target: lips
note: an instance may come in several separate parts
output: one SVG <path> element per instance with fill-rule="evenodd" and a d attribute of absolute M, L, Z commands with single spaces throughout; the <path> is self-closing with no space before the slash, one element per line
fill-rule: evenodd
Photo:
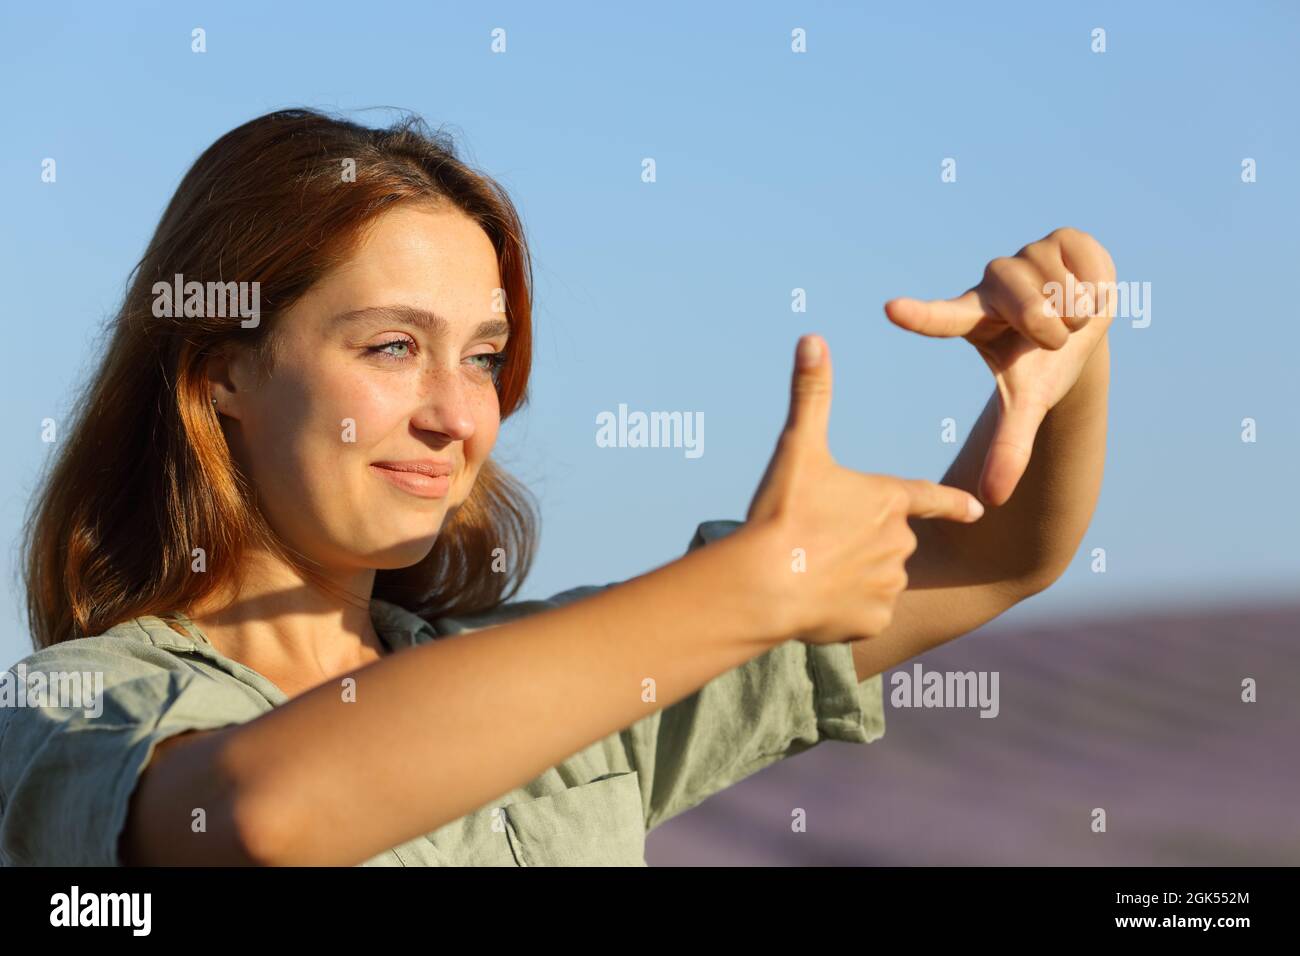
<path fill-rule="evenodd" d="M 444 497 L 450 492 L 452 468 L 450 463 L 426 460 L 402 462 L 382 462 L 370 463 L 376 475 L 380 476 L 393 486 L 418 497 L 431 499 Z"/>
<path fill-rule="evenodd" d="M 395 462 L 378 462 L 372 463 L 377 467 L 393 471 L 419 474 L 432 478 L 450 476 L 453 470 L 451 463 L 429 460 L 416 460 L 418 461 Z"/>

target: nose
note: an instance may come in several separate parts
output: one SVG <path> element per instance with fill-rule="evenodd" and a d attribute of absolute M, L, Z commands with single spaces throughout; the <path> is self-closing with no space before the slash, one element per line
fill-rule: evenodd
<path fill-rule="evenodd" d="M 440 367 L 428 370 L 421 382 L 422 393 L 419 398 L 419 404 L 413 420 L 417 427 L 440 435 L 449 441 L 464 441 L 473 436 L 475 430 L 474 401 L 475 384 L 467 380 L 464 371 Z"/>

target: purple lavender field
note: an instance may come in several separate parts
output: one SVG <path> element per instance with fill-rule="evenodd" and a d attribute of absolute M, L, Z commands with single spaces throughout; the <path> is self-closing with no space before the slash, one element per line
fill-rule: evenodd
<path fill-rule="evenodd" d="M 887 734 L 874 744 L 857 745 L 831 741 L 777 763 L 649 833 L 647 847 L 649 865 L 1300 865 L 1300 605 L 1143 614 L 1049 626 L 1005 628 L 996 621 L 918 659 L 926 671 L 998 671 L 999 713 L 982 719 L 978 709 L 896 708 L 889 703 L 892 670 L 885 674 Z M 791 833 L 790 814 L 795 806 L 807 810 L 807 832 Z M 1257 683 L 1257 703 L 1242 702 L 1242 681 L 1249 676 Z M 1091 832 L 1092 809 L 1106 809 L 1106 833 Z"/>

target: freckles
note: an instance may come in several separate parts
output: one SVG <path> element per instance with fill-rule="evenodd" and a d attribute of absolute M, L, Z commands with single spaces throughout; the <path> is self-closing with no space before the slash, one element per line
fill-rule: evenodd
<path fill-rule="evenodd" d="M 500 426 L 499 400 L 494 389 L 486 388 L 476 396 L 471 405 L 471 413 L 475 427 L 473 436 L 466 443 L 466 456 L 471 459 L 483 459 L 489 454 L 498 434 Z"/>
<path fill-rule="evenodd" d="M 500 425 L 500 408 L 499 397 L 494 389 L 488 388 L 485 392 L 480 403 L 476 406 L 475 415 L 478 427 L 487 433 L 495 435 Z"/>
<path fill-rule="evenodd" d="M 499 397 L 495 388 L 489 387 L 485 387 L 475 395 L 477 399 L 476 406 L 485 413 L 489 413 L 495 415 L 499 415 Z"/>

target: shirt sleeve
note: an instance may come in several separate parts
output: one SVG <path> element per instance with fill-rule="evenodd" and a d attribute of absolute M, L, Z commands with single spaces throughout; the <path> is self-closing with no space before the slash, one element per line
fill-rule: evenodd
<path fill-rule="evenodd" d="M 810 645 L 792 639 L 717 677 L 692 694 L 606 739 L 638 774 L 647 831 L 773 763 L 798 754 L 827 739 L 866 744 L 884 736 L 883 677 L 878 673 L 859 683 L 849 643 Z M 439 633 L 459 633 L 469 625 L 493 624 L 585 598 L 619 583 L 574 587 L 545 600 L 515 602 L 480 620 L 439 621 Z M 699 524 L 686 553 L 731 533 L 744 523 L 732 520 L 713 520 Z"/>
<path fill-rule="evenodd" d="M 626 753 L 642 784 L 647 831 L 779 760 L 801 753 L 827 739 L 866 744 L 884 737 L 883 678 L 879 673 L 859 682 L 849 643 L 811 645 L 792 639 L 713 679 L 693 694 L 645 718 L 619 734 Z M 701 523 L 688 547 L 688 553 L 736 530 L 743 522 L 720 520 Z"/>
<path fill-rule="evenodd" d="M 34 653 L 3 675 L 11 691 L 24 682 L 25 704 L 0 707 L 0 865 L 119 866 L 118 841 L 126 823 L 130 797 L 158 742 L 189 730 L 205 730 L 253 719 L 263 713 L 248 696 L 187 665 L 184 660 L 158 648 L 126 638 L 93 637 L 61 643 Z M 72 674 L 79 675 L 81 697 L 68 696 Z M 54 693 L 56 685 L 63 685 L 65 693 Z M 47 693 L 34 693 L 43 684 Z"/>

